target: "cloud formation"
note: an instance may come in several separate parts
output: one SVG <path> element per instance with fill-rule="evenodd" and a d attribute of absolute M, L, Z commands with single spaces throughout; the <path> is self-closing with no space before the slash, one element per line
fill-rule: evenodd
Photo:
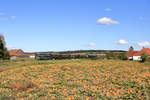
<path fill-rule="evenodd" d="M 109 11 L 108 12 L 112 10 L 110 8 L 106 8 L 105 11 Z"/>
<path fill-rule="evenodd" d="M 129 43 L 125 40 L 120 40 L 114 43 L 118 44 L 125 45 Z"/>
<path fill-rule="evenodd" d="M 110 25 L 113 24 L 119 24 L 119 22 L 111 19 L 112 18 L 104 17 L 99 19 L 98 18 L 97 24 L 99 24 Z"/>
<path fill-rule="evenodd" d="M 150 46 L 150 42 L 146 41 L 144 42 L 138 42 L 137 45 L 141 47 L 149 47 Z"/>
<path fill-rule="evenodd" d="M 93 47 L 97 45 L 94 43 L 89 43 L 88 45 L 89 47 Z"/>
<path fill-rule="evenodd" d="M 16 20 L 16 16 L 11 16 L 12 21 L 13 20 Z"/>

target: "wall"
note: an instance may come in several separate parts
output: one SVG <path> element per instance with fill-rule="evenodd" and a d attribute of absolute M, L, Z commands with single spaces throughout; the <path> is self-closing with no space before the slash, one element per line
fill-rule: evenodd
<path fill-rule="evenodd" d="M 133 60 L 141 61 L 139 60 L 141 60 L 141 56 L 133 56 Z"/>

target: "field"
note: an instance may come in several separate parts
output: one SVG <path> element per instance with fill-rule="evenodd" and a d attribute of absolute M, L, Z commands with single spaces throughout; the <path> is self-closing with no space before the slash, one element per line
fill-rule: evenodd
<path fill-rule="evenodd" d="M 0 100 L 15 100 L 13 99 L 22 100 L 65 100 L 110 100 L 127 99 L 142 100 L 146 100 L 150 99 L 150 63 L 141 63 L 132 61 L 110 60 L 61 60 L 41 61 L 37 61 L 30 59 L 18 59 L 20 60 L 4 61 L 0 61 Z"/>

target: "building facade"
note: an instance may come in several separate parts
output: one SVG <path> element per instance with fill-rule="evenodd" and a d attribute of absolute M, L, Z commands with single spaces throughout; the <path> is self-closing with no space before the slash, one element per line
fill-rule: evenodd
<path fill-rule="evenodd" d="M 141 61 L 143 59 L 141 57 L 144 52 L 146 55 L 146 56 L 150 56 L 150 49 L 148 48 L 143 48 L 142 50 L 138 51 L 130 51 L 126 52 L 126 55 L 130 61 L 131 60 Z"/>
<path fill-rule="evenodd" d="M 9 53 L 11 57 L 11 59 L 22 58 L 35 58 L 35 54 L 33 53 L 25 53 L 23 50 L 19 49 L 11 49 L 13 50 L 9 50 Z"/>

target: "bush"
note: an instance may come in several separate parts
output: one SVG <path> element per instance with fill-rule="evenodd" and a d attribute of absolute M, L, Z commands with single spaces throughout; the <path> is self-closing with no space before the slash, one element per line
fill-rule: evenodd
<path fill-rule="evenodd" d="M 142 62 L 145 62 L 147 59 L 146 53 L 144 51 L 141 56 Z"/>
<path fill-rule="evenodd" d="M 119 55 L 119 59 L 122 60 L 127 60 L 128 58 L 127 59 L 126 53 L 122 53 Z"/>
<path fill-rule="evenodd" d="M 94 60 L 98 59 L 98 58 L 96 54 L 90 54 L 89 53 L 88 58 Z"/>
<path fill-rule="evenodd" d="M 111 59 L 114 58 L 114 54 L 113 53 L 108 51 L 107 53 L 106 51 L 106 57 L 107 59 Z"/>

